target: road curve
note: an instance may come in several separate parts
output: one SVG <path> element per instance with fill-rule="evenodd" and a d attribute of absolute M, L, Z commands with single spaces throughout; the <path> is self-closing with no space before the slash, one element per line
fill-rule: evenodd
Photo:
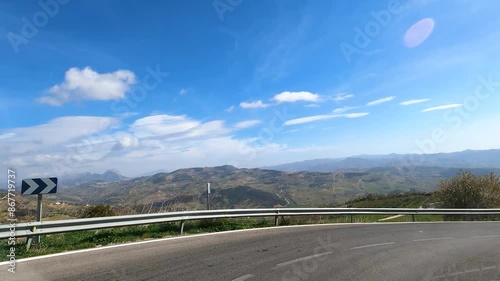
<path fill-rule="evenodd" d="M 455 223 L 415 223 L 345 224 L 271 228 L 168 239 L 81 252 L 17 262 L 15 274 L 9 273 L 7 265 L 0 265 L 0 280 L 27 280 L 31 281 L 76 280 L 225 280 L 233 281 L 276 280 L 440 280 L 500 280 L 500 223 L 490 222 L 459 222 Z"/>

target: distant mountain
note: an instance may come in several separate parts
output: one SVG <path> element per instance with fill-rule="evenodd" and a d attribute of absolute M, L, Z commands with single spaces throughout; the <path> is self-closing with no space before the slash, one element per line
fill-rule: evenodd
<path fill-rule="evenodd" d="M 466 169 L 477 168 L 500 168 L 500 149 L 494 150 L 468 150 L 460 152 L 429 154 L 400 154 L 378 155 L 362 155 L 344 158 L 324 159 L 317 159 L 265 167 L 263 168 L 285 171 L 331 172 L 354 169 L 368 169 L 378 167 L 394 167 L 417 166 L 452 168 L 462 168 Z"/>
<path fill-rule="evenodd" d="M 61 176 L 60 179 L 60 183 L 63 185 L 72 187 L 77 186 L 84 184 L 99 182 L 109 182 L 120 181 L 128 178 L 122 175 L 121 175 L 119 171 L 111 169 L 104 172 L 103 174 L 86 172 L 87 173 L 82 173 L 78 174 Z"/>
<path fill-rule="evenodd" d="M 408 192 L 427 192 L 435 190 L 440 179 L 450 178 L 456 175 L 460 168 L 435 167 L 418 166 L 412 167 L 376 167 L 364 169 L 345 169 L 339 172 L 312 172 L 306 171 L 288 172 L 266 169 L 239 169 L 232 166 L 181 169 L 168 173 L 160 173 L 150 176 L 139 177 L 120 181 L 82 184 L 77 188 L 64 189 L 58 194 L 61 199 L 67 202 L 90 204 L 106 204 L 126 206 L 138 212 L 151 209 L 156 211 L 192 209 L 206 209 L 206 183 L 211 182 L 211 203 L 213 208 L 235 208 L 293 206 L 336 206 L 350 200 L 370 193 L 387 194 L 398 194 Z M 467 169 L 476 174 L 486 174 L 492 172 L 500 173 L 500 169 L 486 168 Z M 347 160 L 357 164 L 356 158 Z"/>

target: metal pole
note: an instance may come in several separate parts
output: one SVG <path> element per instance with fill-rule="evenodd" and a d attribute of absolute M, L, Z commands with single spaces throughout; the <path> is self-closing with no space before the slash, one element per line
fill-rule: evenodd
<path fill-rule="evenodd" d="M 184 229 L 185 223 L 186 222 L 182 220 L 181 222 L 180 233 L 182 236 Z"/>
<path fill-rule="evenodd" d="M 207 210 L 210 210 L 210 200 L 209 196 L 210 192 L 210 183 L 207 183 Z"/>
<path fill-rule="evenodd" d="M 42 220 L 42 200 L 43 194 L 38 194 L 37 209 L 37 222 L 41 222 Z M 41 240 L 41 236 L 39 235 L 37 235 L 36 238 L 37 244 L 40 245 Z"/>
<path fill-rule="evenodd" d="M 411 218 L 412 222 L 415 222 L 415 215 L 413 214 L 412 213 Z"/>
<path fill-rule="evenodd" d="M 348 215 L 350 216 L 350 223 L 353 223 L 353 215 L 352 214 Z"/>

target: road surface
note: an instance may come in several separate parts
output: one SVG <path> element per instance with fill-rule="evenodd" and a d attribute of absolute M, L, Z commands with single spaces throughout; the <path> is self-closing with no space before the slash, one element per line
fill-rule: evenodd
<path fill-rule="evenodd" d="M 76 253 L 18 261 L 15 274 L 9 273 L 7 265 L 0 265 L 0 280 L 121 280 L 233 280 L 237 281 L 272 280 L 434 280 L 500 280 L 500 223 L 488 222 L 459 222 L 455 223 L 400 223 L 323 225 L 292 227 L 283 227 L 166 239 L 94 249 Z"/>

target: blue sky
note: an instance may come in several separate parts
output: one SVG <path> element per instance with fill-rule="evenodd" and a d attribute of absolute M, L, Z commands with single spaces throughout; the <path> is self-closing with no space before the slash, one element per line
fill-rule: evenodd
<path fill-rule="evenodd" d="M 500 77 L 499 73 L 500 21 L 497 15 L 500 5 L 499 1 L 297 1 L 201 0 L 197 1 L 113 1 L 44 0 L 38 1 L 0 1 L 0 58 L 0 156 L 1 166 L 14 168 L 27 175 L 57 175 L 87 171 L 101 172 L 113 167 L 128 175 L 136 175 L 160 169 L 170 170 L 185 167 L 229 164 L 241 167 L 256 167 L 315 158 L 332 158 L 363 154 L 452 152 L 461 150 L 500 148 L 500 135 L 496 129 L 500 120 Z"/>

